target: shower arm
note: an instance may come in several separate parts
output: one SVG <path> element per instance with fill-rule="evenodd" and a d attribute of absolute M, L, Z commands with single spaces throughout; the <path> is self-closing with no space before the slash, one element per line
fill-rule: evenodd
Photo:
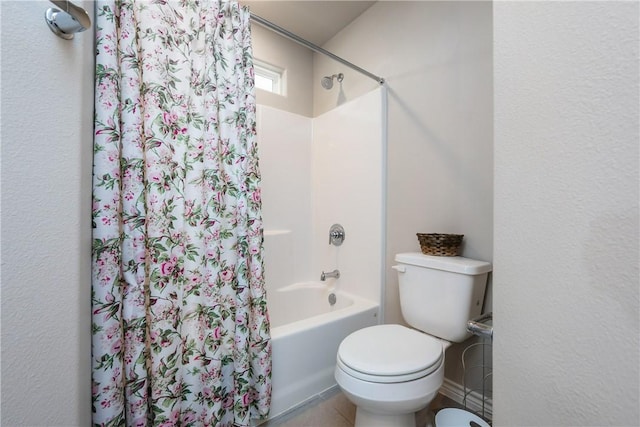
<path fill-rule="evenodd" d="M 49 8 L 45 13 L 45 19 L 52 32 L 63 39 L 69 40 L 73 38 L 75 33 L 85 31 L 91 27 L 91 20 L 87 11 L 83 8 L 75 5 L 67 0 L 51 0 L 49 1 L 61 9 Z"/>

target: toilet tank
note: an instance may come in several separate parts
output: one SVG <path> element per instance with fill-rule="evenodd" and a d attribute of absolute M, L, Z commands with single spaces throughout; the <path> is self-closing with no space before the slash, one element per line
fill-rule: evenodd
<path fill-rule="evenodd" d="M 488 274 L 492 268 L 491 263 L 460 257 L 444 257 L 425 255 L 421 253 L 400 253 L 394 258 L 397 263 L 393 268 L 397 270 L 399 281 L 399 292 L 402 314 L 406 322 L 413 327 L 431 335 L 453 342 L 462 342 L 470 336 L 466 329 L 467 321 L 481 314 Z"/>

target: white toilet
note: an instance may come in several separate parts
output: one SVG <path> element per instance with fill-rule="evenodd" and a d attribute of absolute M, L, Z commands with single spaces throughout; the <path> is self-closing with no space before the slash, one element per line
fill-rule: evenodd
<path fill-rule="evenodd" d="M 405 321 L 415 329 L 399 325 L 378 325 L 359 330 L 346 337 L 339 346 L 335 374 L 336 381 L 349 400 L 357 406 L 355 427 L 415 427 L 415 412 L 426 407 L 437 394 L 443 382 L 445 349 L 453 342 L 462 342 L 470 336 L 466 329 L 467 320 L 479 316 L 482 307 L 488 274 L 491 270 L 491 263 L 459 257 L 444 257 L 430 256 L 419 253 L 400 253 L 394 258 L 398 264 L 392 267 L 398 271 L 401 310 Z"/>

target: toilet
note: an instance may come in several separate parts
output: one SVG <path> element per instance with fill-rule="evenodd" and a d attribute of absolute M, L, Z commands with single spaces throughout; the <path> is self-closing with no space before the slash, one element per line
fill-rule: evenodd
<path fill-rule="evenodd" d="M 467 320 L 478 316 L 481 312 L 488 274 L 492 268 L 490 263 L 459 257 L 442 257 L 425 255 L 421 253 L 401 253 L 396 255 L 394 269 L 398 272 L 400 302 L 403 318 L 411 328 L 402 325 L 386 324 L 364 328 L 349 335 L 341 343 L 338 350 L 335 377 L 337 383 L 345 395 L 356 407 L 355 427 L 415 427 L 415 413 L 429 405 L 443 384 L 445 351 L 453 342 L 462 342 L 471 336 L 466 329 Z"/>

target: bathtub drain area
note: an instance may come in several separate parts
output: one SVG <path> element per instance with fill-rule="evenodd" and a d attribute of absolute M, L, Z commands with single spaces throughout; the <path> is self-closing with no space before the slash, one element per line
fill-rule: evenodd
<path fill-rule="evenodd" d="M 328 297 L 328 301 L 330 305 L 331 306 L 335 305 L 337 300 L 335 293 L 330 293 Z"/>

